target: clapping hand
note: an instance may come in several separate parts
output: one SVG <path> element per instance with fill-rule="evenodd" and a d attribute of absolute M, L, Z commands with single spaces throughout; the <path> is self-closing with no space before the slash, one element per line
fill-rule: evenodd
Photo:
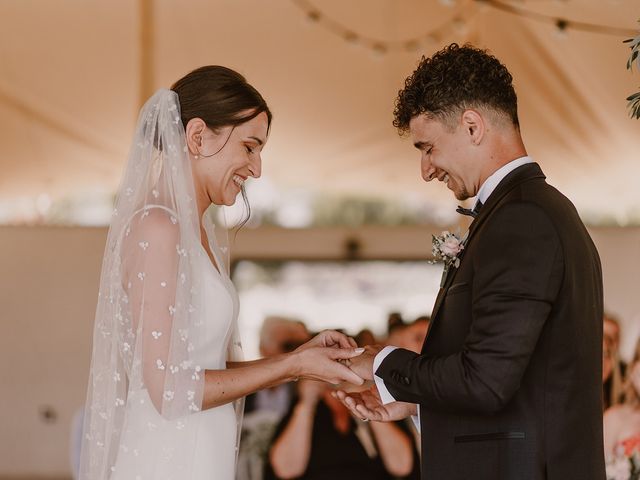
<path fill-rule="evenodd" d="M 353 392 L 347 393 L 342 390 L 337 390 L 331 393 L 334 397 L 339 399 L 355 416 L 364 420 L 369 420 L 382 422 L 397 421 L 417 414 L 417 408 L 416 404 L 403 402 L 392 402 L 387 404 L 383 404 L 377 389 L 375 385 L 368 389 L 358 392 Z"/>
<path fill-rule="evenodd" d="M 299 402 L 308 406 L 314 407 L 322 397 L 325 392 L 330 388 L 325 382 L 313 381 L 315 380 L 302 379 L 298 384 L 298 392 Z"/>

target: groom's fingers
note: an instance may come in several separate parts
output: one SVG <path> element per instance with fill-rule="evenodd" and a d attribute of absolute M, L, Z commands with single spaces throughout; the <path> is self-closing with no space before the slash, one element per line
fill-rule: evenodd
<path fill-rule="evenodd" d="M 337 390 L 332 392 L 333 396 L 337 398 L 348 408 L 354 413 L 356 413 L 355 409 L 356 403 L 355 399 L 352 396 L 341 390 Z"/>
<path fill-rule="evenodd" d="M 377 389 L 375 385 L 370 388 L 362 392 L 362 396 L 371 402 L 377 404 L 382 404 L 382 401 Z"/>
<path fill-rule="evenodd" d="M 349 408 L 354 415 L 363 420 L 381 420 L 381 416 L 377 414 L 375 410 L 370 408 L 363 403 L 359 402 L 353 401 L 351 407 Z"/>
<path fill-rule="evenodd" d="M 381 398 L 378 390 L 377 387 L 374 386 L 375 388 L 370 389 L 369 392 L 371 396 L 372 396 L 381 403 L 382 403 L 382 399 Z"/>
<path fill-rule="evenodd" d="M 343 392 L 338 392 L 338 397 L 342 402 L 354 416 L 358 417 L 363 419 L 368 417 L 358 410 L 359 405 L 353 397 L 349 395 L 347 395 Z"/>

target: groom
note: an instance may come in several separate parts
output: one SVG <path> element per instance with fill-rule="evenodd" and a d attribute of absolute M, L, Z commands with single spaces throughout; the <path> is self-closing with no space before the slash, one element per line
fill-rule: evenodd
<path fill-rule="evenodd" d="M 422 478 L 430 480 L 605 480 L 603 451 L 601 383 L 603 294 L 600 261 L 594 245 L 570 200 L 546 183 L 542 169 L 527 155 L 519 129 L 516 96 L 508 69 L 484 50 L 453 44 L 422 61 L 397 96 L 394 125 L 403 133 L 408 131 L 421 156 L 422 178 L 444 182 L 459 201 L 476 196 L 474 209 L 463 212 L 474 216 L 457 267 L 451 263 L 433 307 L 432 322 L 420 354 L 392 347 L 371 347 L 362 355 L 351 360 L 351 368 L 362 377 L 375 380 L 376 387 L 362 393 L 335 393 L 358 417 L 387 422 L 418 414 L 422 438 Z"/>

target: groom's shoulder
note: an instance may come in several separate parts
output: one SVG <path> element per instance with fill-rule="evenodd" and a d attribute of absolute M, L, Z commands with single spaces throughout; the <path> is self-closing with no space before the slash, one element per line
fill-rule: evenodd
<path fill-rule="evenodd" d="M 542 178 L 533 178 L 519 184 L 508 193 L 503 200 L 502 205 L 517 203 L 524 205 L 535 205 L 551 216 L 558 214 L 566 215 L 569 214 L 577 216 L 577 211 L 574 205 L 570 199 L 554 186 L 547 183 L 544 177 Z"/>
<path fill-rule="evenodd" d="M 521 221 L 525 221 L 531 224 L 545 224 L 553 229 L 560 235 L 573 232 L 573 234 L 584 231 L 584 225 L 575 206 L 570 199 L 556 188 L 548 183 L 543 179 L 533 179 L 518 185 L 507 194 L 496 208 L 496 217 L 503 217 L 508 210 L 512 212 L 511 218 L 519 214 Z"/>

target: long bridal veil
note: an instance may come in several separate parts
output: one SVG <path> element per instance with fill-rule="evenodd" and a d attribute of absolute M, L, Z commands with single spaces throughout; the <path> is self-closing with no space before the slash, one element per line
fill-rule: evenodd
<path fill-rule="evenodd" d="M 191 458 L 195 448 L 197 429 L 180 428 L 195 417 L 202 408 L 204 371 L 193 353 L 203 348 L 204 322 L 199 313 L 203 304 L 203 290 L 197 270 L 197 260 L 203 252 L 190 163 L 177 93 L 163 88 L 150 98 L 141 110 L 108 235 L 102 267 L 93 341 L 93 348 L 84 423 L 80 478 L 84 480 L 108 479 L 115 470 L 118 454 L 138 454 L 120 441 L 123 434 L 132 428 L 136 421 L 130 414 L 132 404 L 149 397 L 161 421 L 174 422 L 176 428 L 170 445 L 157 445 L 158 452 L 145 452 L 145 458 L 157 458 L 156 464 L 144 466 L 139 478 L 153 478 L 148 473 L 162 471 L 164 478 L 189 478 Z M 202 220 L 211 249 L 219 260 L 218 268 L 229 270 L 228 244 L 218 245 L 213 215 L 205 215 Z M 235 324 L 227 358 L 234 361 L 242 360 L 242 350 Z M 243 405 L 236 401 L 239 431 Z M 147 425 L 152 435 L 153 425 Z"/>

